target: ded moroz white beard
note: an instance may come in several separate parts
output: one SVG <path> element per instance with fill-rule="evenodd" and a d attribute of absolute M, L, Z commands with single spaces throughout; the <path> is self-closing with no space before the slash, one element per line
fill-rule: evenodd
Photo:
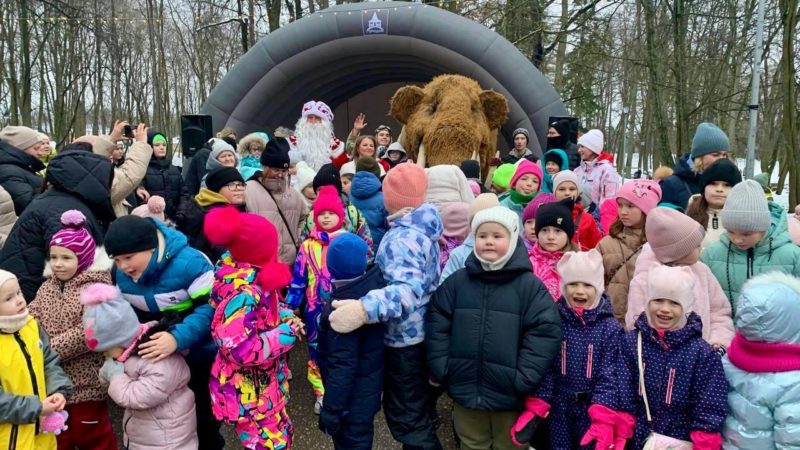
<path fill-rule="evenodd" d="M 316 124 L 312 124 L 307 121 L 305 117 L 301 117 L 298 121 L 295 127 L 295 135 L 297 139 L 297 146 L 305 162 L 313 169 L 317 171 L 324 165 L 331 162 L 330 156 L 331 152 L 330 147 L 333 134 L 333 125 L 326 121 Z"/>

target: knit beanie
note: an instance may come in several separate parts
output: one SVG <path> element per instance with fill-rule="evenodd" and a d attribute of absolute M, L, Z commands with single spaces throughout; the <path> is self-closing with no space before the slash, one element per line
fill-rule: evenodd
<path fill-rule="evenodd" d="M 501 165 L 494 170 L 492 177 L 492 183 L 502 189 L 507 190 L 509 189 L 509 184 L 517 168 L 514 164 L 510 164 L 506 163 Z"/>
<path fill-rule="evenodd" d="M 26 149 L 40 143 L 38 132 L 28 127 L 22 126 L 5 126 L 0 132 L 0 141 L 24 151 Z"/>
<path fill-rule="evenodd" d="M 543 204 L 538 207 L 535 217 L 535 231 L 537 235 L 544 228 L 550 226 L 558 228 L 564 231 L 568 237 L 568 241 L 572 240 L 575 233 L 575 226 L 572 215 L 572 211 L 574 206 L 574 201 L 571 199 L 566 199 L 556 202 Z"/>
<path fill-rule="evenodd" d="M 598 155 L 603 151 L 604 143 L 604 135 L 600 130 L 596 129 L 591 129 L 586 133 L 581 136 L 578 140 L 577 145 L 586 147 L 595 154 Z"/>
<path fill-rule="evenodd" d="M 236 166 L 240 165 L 239 164 L 239 156 L 234 147 L 227 142 L 222 139 L 214 138 L 213 137 L 212 150 L 209 157 L 211 161 L 215 161 L 219 164 L 219 158 L 223 153 L 227 152 L 231 153 L 234 157 L 236 162 Z"/>
<path fill-rule="evenodd" d="M 144 218 L 151 218 L 156 219 L 162 222 L 166 221 L 164 212 L 166 204 L 164 198 L 160 196 L 154 195 L 148 199 L 147 203 L 139 206 L 135 208 L 131 211 L 131 215 L 133 215 Z"/>
<path fill-rule="evenodd" d="M 335 187 L 340 194 L 342 191 L 342 184 L 339 170 L 337 168 L 333 163 L 327 163 L 321 167 L 314 177 L 312 182 L 314 191 L 318 193 L 321 186 L 331 185 Z"/>
<path fill-rule="evenodd" d="M 742 175 L 736 164 L 726 158 L 723 158 L 716 161 L 704 170 L 699 177 L 700 194 L 704 194 L 705 189 L 711 182 L 722 181 L 727 183 L 732 187 L 738 185 L 742 180 Z"/>
<path fill-rule="evenodd" d="M 78 262 L 78 267 L 76 275 L 81 273 L 91 266 L 94 260 L 96 247 L 95 242 L 91 235 L 85 227 L 86 221 L 86 217 L 79 210 L 68 210 L 61 215 L 61 220 L 62 228 L 52 236 L 50 243 L 50 247 L 56 246 L 68 249 L 76 255 Z"/>
<path fill-rule="evenodd" d="M 424 169 L 413 163 L 401 163 L 387 173 L 382 183 L 382 187 L 384 199 L 384 205 L 390 214 L 400 210 L 406 207 L 415 208 L 419 207 L 425 200 L 425 196 L 428 185 L 428 178 Z"/>
<path fill-rule="evenodd" d="M 674 209 L 665 207 L 655 207 L 646 215 L 645 230 L 649 244 L 659 262 L 667 264 L 680 259 L 690 254 L 700 246 L 705 235 L 705 231 L 701 225 L 693 219 Z"/>
<path fill-rule="evenodd" d="M 320 188 L 318 195 L 313 205 L 314 222 L 319 231 L 333 231 L 341 228 L 344 216 L 344 207 L 338 192 L 334 186 L 327 185 Z M 334 226 L 334 227 L 328 230 L 324 230 L 318 221 L 318 216 L 325 211 L 332 212 L 337 215 L 338 221 Z"/>
<path fill-rule="evenodd" d="M 478 255 L 477 248 L 477 244 L 473 251 L 484 270 L 491 271 L 502 269 L 513 254 L 517 245 L 519 232 L 519 220 L 517 214 L 504 206 L 496 206 L 478 212 L 473 218 L 471 224 L 471 233 L 474 237 L 482 224 L 490 222 L 497 223 L 501 225 L 508 231 L 510 236 L 508 249 L 505 255 L 493 262 L 485 260 Z"/>
<path fill-rule="evenodd" d="M 725 132 L 713 123 L 703 122 L 698 125 L 694 136 L 692 142 L 690 155 L 692 159 L 708 154 L 722 151 L 726 152 L 730 150 L 730 146 L 728 137 Z"/>
<path fill-rule="evenodd" d="M 244 180 L 240 172 L 236 168 L 221 166 L 223 167 L 218 167 L 209 172 L 206 177 L 206 187 L 210 190 L 219 193 L 221 189 L 230 183 L 237 182 L 244 183 Z"/>
<path fill-rule="evenodd" d="M 367 156 L 360 156 L 356 162 L 355 167 L 356 172 L 364 171 L 368 171 L 372 173 L 380 180 L 381 174 L 381 168 L 375 159 L 371 157 Z"/>
<path fill-rule="evenodd" d="M 425 201 L 436 205 L 440 213 L 446 204 L 453 202 L 462 202 L 469 203 L 474 200 L 474 195 L 468 184 L 468 180 L 458 166 L 452 165 L 439 165 L 425 169 L 428 182 L 425 194 Z"/>
<path fill-rule="evenodd" d="M 335 237 L 329 244 L 326 257 L 327 269 L 333 280 L 349 280 L 354 279 L 362 275 L 366 272 L 369 248 L 365 241 L 360 237 L 352 233 L 348 232 Z"/>
<path fill-rule="evenodd" d="M 261 165 L 269 168 L 284 169 L 288 169 L 290 165 L 289 151 L 290 147 L 288 141 L 283 138 L 274 138 L 267 142 L 264 150 L 261 155 L 260 160 Z"/>
<path fill-rule="evenodd" d="M 756 174 L 752 179 L 757 182 L 758 182 L 764 191 L 766 193 L 770 191 L 769 181 L 769 174 L 762 172 L 763 173 Z"/>
<path fill-rule="evenodd" d="M 561 294 L 565 295 L 565 286 L 571 283 L 578 282 L 582 282 L 593 286 L 596 290 L 596 296 L 593 302 L 583 309 L 593 309 L 598 305 L 604 291 L 604 268 L 602 255 L 595 249 L 592 249 L 587 252 L 574 252 L 570 251 L 565 253 L 557 264 L 557 270 L 561 278 Z"/>
<path fill-rule="evenodd" d="M 296 185 L 298 192 L 299 190 L 302 194 L 302 190 L 311 185 L 313 182 L 317 174 L 306 162 L 300 161 L 296 166 L 297 171 L 295 177 L 297 181 Z"/>
<path fill-rule="evenodd" d="M 442 222 L 444 227 L 443 236 L 448 237 L 457 238 L 463 240 L 469 235 L 470 227 L 469 217 L 470 219 L 469 209 L 470 205 L 463 202 L 454 202 L 446 205 L 443 209 L 441 215 Z"/>
<path fill-rule="evenodd" d="M 661 202 L 662 192 L 660 185 L 656 182 L 652 180 L 640 179 L 636 179 L 627 182 L 622 185 L 617 193 L 617 197 L 626 200 L 641 210 L 646 215 Z"/>
<path fill-rule="evenodd" d="M 569 170 L 564 170 L 557 173 L 553 178 L 553 192 L 556 192 L 560 184 L 567 182 L 571 182 L 575 184 L 576 188 L 580 189 L 580 184 L 577 175 L 573 171 Z"/>
<path fill-rule="evenodd" d="M 158 244 L 157 228 L 152 219 L 148 219 L 132 215 L 128 215 L 119 218 L 113 221 L 110 225 L 104 239 L 104 245 L 106 250 L 110 257 L 140 252 L 157 248 Z"/>
<path fill-rule="evenodd" d="M 347 163 L 342 166 L 339 172 L 340 172 L 340 177 L 346 175 L 354 176 L 357 171 L 356 166 L 356 164 Z"/>
<path fill-rule="evenodd" d="M 524 224 L 529 220 L 535 220 L 537 210 L 543 204 L 556 202 L 556 198 L 552 193 L 548 193 L 540 192 L 534 199 L 530 201 L 523 211 L 522 218 L 522 223 Z"/>
<path fill-rule="evenodd" d="M 259 215 L 240 212 L 235 206 L 226 206 L 213 209 L 207 213 L 204 219 L 204 232 L 210 244 L 227 248 L 235 261 L 252 265 L 261 268 L 256 278 L 256 283 L 268 291 L 285 288 L 291 280 L 291 273 L 287 265 L 277 261 L 279 240 L 277 229 L 270 221 Z"/>
<path fill-rule="evenodd" d="M 727 230 L 733 230 L 743 232 L 765 232 L 770 228 L 771 218 L 768 202 L 760 185 L 753 180 L 745 180 L 732 188 L 720 213 L 720 217 L 723 227 Z"/>
<path fill-rule="evenodd" d="M 530 174 L 536 176 L 538 180 L 540 185 L 539 189 L 541 189 L 541 184 L 543 180 L 542 171 L 539 165 L 531 162 L 526 159 L 520 159 L 513 175 L 509 184 L 510 189 L 514 189 L 516 185 L 517 181 L 525 175 Z"/>
<path fill-rule="evenodd" d="M 474 160 L 465 160 L 460 163 L 460 168 L 463 173 L 467 179 L 471 179 L 480 180 L 480 165 L 478 161 Z"/>
<path fill-rule="evenodd" d="M 492 193 L 485 193 L 477 196 L 470 204 L 468 209 L 468 213 L 470 222 L 478 212 L 492 207 L 499 206 L 499 200 L 496 194 Z"/>
<path fill-rule="evenodd" d="M 158 131 L 148 131 L 147 136 L 147 141 L 150 146 L 152 146 L 157 143 L 162 143 L 166 144 L 168 142 L 166 136 L 162 133 Z"/>
<path fill-rule="evenodd" d="M 480 195 L 481 191 L 481 187 L 480 186 L 476 181 L 469 179 L 468 181 L 468 185 L 470 189 L 472 192 L 473 196 L 477 196 Z"/>
<path fill-rule="evenodd" d="M 647 275 L 647 298 L 648 304 L 651 300 L 658 299 L 667 299 L 678 303 L 682 306 L 683 310 L 682 318 L 679 322 L 673 329 L 679 329 L 684 327 L 687 321 L 687 317 L 692 311 L 694 300 L 693 290 L 694 288 L 694 278 L 693 273 L 689 267 L 685 266 L 677 266 L 657 265 L 650 270 Z M 652 318 L 649 312 L 649 308 L 646 308 L 648 323 L 653 327 L 655 322 Z"/>
<path fill-rule="evenodd" d="M 138 318 L 131 304 L 126 301 L 117 287 L 109 284 L 97 283 L 89 286 L 80 293 L 80 302 L 85 306 L 82 319 L 86 344 L 89 349 L 96 352 L 102 352 L 116 347 L 129 348 L 141 334 L 141 329 Z"/>
<path fill-rule="evenodd" d="M 513 131 L 512 136 L 512 140 L 517 136 L 515 135 L 521 134 L 525 136 L 527 142 L 528 140 L 529 142 L 529 133 L 527 129 L 522 128 L 518 128 Z"/>

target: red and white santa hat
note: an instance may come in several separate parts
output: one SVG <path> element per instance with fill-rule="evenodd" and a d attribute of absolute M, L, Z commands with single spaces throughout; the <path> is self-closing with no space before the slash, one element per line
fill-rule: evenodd
<path fill-rule="evenodd" d="M 319 101 L 312 100 L 304 104 L 302 111 L 302 117 L 304 118 L 310 115 L 314 115 L 326 120 L 329 122 L 333 121 L 334 117 L 333 113 L 329 106 L 323 102 Z"/>

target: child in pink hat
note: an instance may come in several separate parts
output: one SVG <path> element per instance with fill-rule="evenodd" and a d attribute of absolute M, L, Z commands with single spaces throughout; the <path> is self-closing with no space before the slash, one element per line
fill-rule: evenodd
<path fill-rule="evenodd" d="M 537 195 L 540 190 L 543 177 L 541 168 L 536 164 L 522 158 L 517 164 L 517 167 L 510 181 L 508 194 L 501 199 L 501 206 L 505 206 L 517 214 L 519 221 L 519 230 L 523 230 L 523 222 L 522 217 L 524 209 Z"/>
<path fill-rule="evenodd" d="M 440 244 L 440 254 L 439 262 L 440 270 L 444 268 L 449 258 L 450 253 L 464 242 L 470 231 L 469 215 L 469 204 L 462 202 L 454 202 L 446 205 L 442 210 L 441 216 L 444 229 Z"/>
<path fill-rule="evenodd" d="M 647 239 L 644 229 L 647 214 L 661 201 L 661 189 L 657 182 L 644 179 L 636 179 L 625 183 L 620 189 L 616 197 L 616 202 L 618 209 L 618 217 L 611 227 L 609 234 L 601 240 L 597 247 L 603 258 L 606 289 L 611 301 L 615 317 L 623 324 L 627 309 L 629 284 L 635 272 L 637 259 Z"/>

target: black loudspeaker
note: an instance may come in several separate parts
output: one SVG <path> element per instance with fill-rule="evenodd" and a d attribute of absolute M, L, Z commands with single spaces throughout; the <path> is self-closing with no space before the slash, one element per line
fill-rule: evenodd
<path fill-rule="evenodd" d="M 579 124 L 578 118 L 569 116 L 549 116 L 548 127 L 555 122 L 563 119 L 567 119 L 569 121 L 570 129 L 568 138 L 571 143 L 577 143 L 577 135 Z"/>
<path fill-rule="evenodd" d="M 212 117 L 209 115 L 182 115 L 181 122 L 181 138 L 183 154 L 184 157 L 191 157 L 213 137 Z"/>

